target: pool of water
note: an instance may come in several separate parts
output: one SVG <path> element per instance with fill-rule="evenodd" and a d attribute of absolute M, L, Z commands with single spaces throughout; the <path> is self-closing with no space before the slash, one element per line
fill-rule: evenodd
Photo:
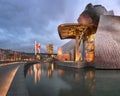
<path fill-rule="evenodd" d="M 54 66 L 56 65 L 52 63 L 39 63 L 29 66 L 25 71 L 25 82 L 30 96 L 120 96 L 120 71 L 118 70 L 96 70 L 91 68 L 87 69 L 75 69 L 63 67 L 58 66 Z"/>

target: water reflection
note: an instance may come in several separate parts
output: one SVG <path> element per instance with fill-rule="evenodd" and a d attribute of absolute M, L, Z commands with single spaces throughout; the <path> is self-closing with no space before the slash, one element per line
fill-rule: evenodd
<path fill-rule="evenodd" d="M 58 69 L 57 72 L 58 76 L 62 76 L 60 75 L 64 74 L 64 71 L 60 69 Z"/>
<path fill-rule="evenodd" d="M 28 90 L 30 96 L 119 96 L 120 92 L 120 84 L 119 86 L 120 78 L 120 71 L 104 70 L 97 70 L 89 68 L 85 69 L 75 69 L 63 67 L 57 66 L 53 63 L 41 63 L 34 64 L 26 68 L 25 69 L 26 74 L 25 76 L 25 80 Z"/>
<path fill-rule="evenodd" d="M 53 74 L 54 68 L 54 64 L 53 63 L 51 64 L 48 63 L 47 73 L 47 77 L 51 78 Z"/>
<path fill-rule="evenodd" d="M 32 66 L 31 65 L 28 71 L 27 75 L 30 76 L 34 75 L 34 82 L 35 84 L 39 82 L 40 81 L 40 77 L 42 73 L 42 69 L 40 64 L 36 64 Z"/>
<path fill-rule="evenodd" d="M 36 63 L 38 64 L 35 64 L 29 67 L 30 68 L 26 71 L 28 71 L 27 74 L 28 76 L 32 76 L 33 74 L 34 78 L 34 82 L 35 84 L 39 82 L 41 77 L 41 75 L 44 71 L 44 69 L 43 69 L 41 64 L 40 63 Z M 47 71 L 46 69 L 46 77 L 51 78 L 54 70 L 54 64 L 53 63 L 51 64 L 47 63 L 45 67 L 46 67 Z"/>
<path fill-rule="evenodd" d="M 40 78 L 42 73 L 42 69 L 40 64 L 35 64 L 34 66 L 33 64 L 34 76 L 34 80 L 35 84 L 40 81 Z"/>
<path fill-rule="evenodd" d="M 90 70 L 86 72 L 84 77 L 85 79 L 85 84 L 88 89 L 90 93 L 90 96 L 94 96 L 94 90 L 95 76 L 95 72 L 91 70 Z"/>
<path fill-rule="evenodd" d="M 59 66 L 55 66 L 55 64 L 53 63 L 38 63 L 30 66 L 27 71 L 26 79 L 25 79 L 28 90 L 30 94 L 28 95 L 33 96 L 84 96 L 93 96 L 94 90 L 94 71 L 93 69 L 89 69 L 73 70 L 65 68 L 60 68 Z"/>

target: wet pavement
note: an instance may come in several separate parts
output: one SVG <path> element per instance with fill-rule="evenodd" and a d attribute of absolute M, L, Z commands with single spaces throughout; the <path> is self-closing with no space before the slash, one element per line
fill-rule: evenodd
<path fill-rule="evenodd" d="M 29 96 L 28 93 L 27 88 L 26 90 L 26 86 L 24 80 L 25 80 L 24 75 L 24 64 L 20 65 L 19 69 L 17 70 L 19 71 L 17 71 L 12 83 L 11 84 L 11 85 L 7 93 L 7 96 Z"/>
<path fill-rule="evenodd" d="M 15 75 L 17 70 L 18 70 L 18 69 L 20 65 L 18 64 L 14 64 L 16 65 L 8 65 L 0 67 L 0 96 L 6 96 L 8 90 Z"/>

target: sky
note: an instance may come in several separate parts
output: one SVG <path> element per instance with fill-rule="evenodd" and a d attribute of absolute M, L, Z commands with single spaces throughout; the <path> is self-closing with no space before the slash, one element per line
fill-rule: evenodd
<path fill-rule="evenodd" d="M 58 26 L 59 25 L 63 23 L 77 23 L 77 19 L 84 9 L 85 7 L 88 3 L 92 3 L 94 5 L 99 4 L 97 5 L 102 5 L 108 10 L 113 10 L 115 14 L 116 15 L 120 16 L 120 7 L 119 9 L 120 4 L 120 0 L 0 0 L 0 48 L 5 49 L 10 49 L 18 51 L 30 52 L 34 52 L 34 42 L 35 40 L 41 44 L 42 51 L 45 52 L 46 48 L 46 46 L 45 45 L 50 43 L 54 44 L 54 52 L 56 52 L 57 48 L 63 45 L 70 40 L 61 40 L 58 34 L 57 28 Z"/>

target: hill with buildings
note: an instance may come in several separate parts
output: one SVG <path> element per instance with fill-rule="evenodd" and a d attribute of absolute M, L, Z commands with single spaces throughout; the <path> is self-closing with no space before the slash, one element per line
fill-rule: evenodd
<path fill-rule="evenodd" d="M 34 60 L 34 54 L 32 53 L 28 53 L 15 51 L 8 49 L 0 49 L 0 62 L 9 61 L 30 61 Z"/>

